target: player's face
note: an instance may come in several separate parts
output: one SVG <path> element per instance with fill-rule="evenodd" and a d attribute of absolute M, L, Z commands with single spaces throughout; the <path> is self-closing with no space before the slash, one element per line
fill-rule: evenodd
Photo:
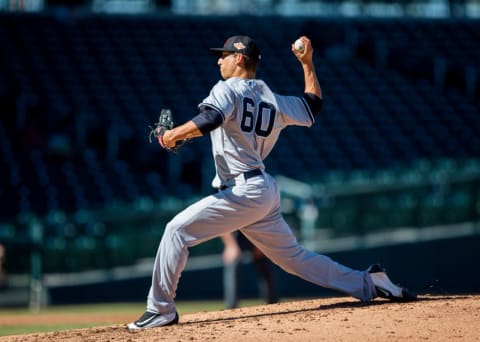
<path fill-rule="evenodd" d="M 226 80 L 227 79 L 233 76 L 237 66 L 237 63 L 236 54 L 231 52 L 224 52 L 223 51 L 222 56 L 219 57 L 217 64 L 219 65 L 222 78 Z"/>

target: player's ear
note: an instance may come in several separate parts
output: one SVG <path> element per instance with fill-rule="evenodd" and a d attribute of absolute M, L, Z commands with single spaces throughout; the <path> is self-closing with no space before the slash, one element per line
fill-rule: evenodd
<path fill-rule="evenodd" d="M 240 53 L 237 53 L 235 57 L 236 59 L 236 65 L 243 65 L 243 66 L 245 65 L 246 57 L 246 56 Z"/>

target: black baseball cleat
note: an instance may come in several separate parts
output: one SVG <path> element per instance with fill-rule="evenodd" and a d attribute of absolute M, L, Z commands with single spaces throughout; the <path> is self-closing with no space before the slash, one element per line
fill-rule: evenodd
<path fill-rule="evenodd" d="M 178 323 L 179 319 L 178 313 L 176 312 L 169 314 L 162 314 L 154 313 L 147 311 L 136 321 L 128 324 L 126 328 L 130 331 L 140 330 L 144 329 L 164 326 L 173 325 Z"/>
<path fill-rule="evenodd" d="M 374 264 L 369 267 L 368 270 L 375 286 L 375 289 L 378 297 L 385 298 L 394 301 L 413 301 L 417 299 L 417 295 L 405 288 L 396 285 L 391 281 L 387 275 L 385 270 L 379 264 Z"/>

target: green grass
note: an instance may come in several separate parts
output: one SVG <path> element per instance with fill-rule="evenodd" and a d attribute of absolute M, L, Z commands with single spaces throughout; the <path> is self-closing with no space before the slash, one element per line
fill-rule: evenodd
<path fill-rule="evenodd" d="M 93 317 L 91 321 L 85 321 L 86 316 L 88 319 L 88 314 L 95 314 L 95 318 L 104 313 L 106 317 L 110 314 L 120 315 L 123 314 L 135 317 L 140 316 L 145 309 L 145 303 L 111 303 L 107 304 L 93 304 L 52 306 L 44 309 L 39 312 L 33 312 L 27 309 L 0 309 L 0 336 L 44 332 L 49 332 L 109 325 L 115 323 L 108 323 L 95 321 Z M 184 314 L 208 311 L 215 311 L 225 309 L 223 301 L 216 301 L 183 301 L 177 302 L 177 309 L 180 315 Z M 2 319 L 8 318 L 13 322 L 16 315 L 19 319 L 27 317 L 37 317 L 44 319 L 50 316 L 56 318 L 51 324 L 37 324 L 2 323 Z M 82 314 L 82 322 L 64 323 L 58 317 L 64 314 Z M 242 300 L 239 305 L 243 307 L 262 304 L 262 300 Z M 128 322 L 118 322 L 119 324 Z"/>
<path fill-rule="evenodd" d="M 34 333 L 49 332 L 67 330 L 74 329 L 87 328 L 97 326 L 97 324 L 93 323 L 86 323 L 82 324 L 78 323 L 79 324 L 64 324 L 42 325 L 8 325 L 0 327 L 0 336 L 15 335 Z"/>
<path fill-rule="evenodd" d="M 67 313 L 77 313 L 106 312 L 104 313 L 120 311 L 121 312 L 128 312 L 133 310 L 140 309 L 146 305 L 139 303 L 106 303 L 104 304 L 92 304 L 70 305 L 64 305 L 50 306 L 43 309 L 38 312 L 34 312 L 26 308 L 0 309 L 0 317 L 8 315 L 43 315 Z"/>

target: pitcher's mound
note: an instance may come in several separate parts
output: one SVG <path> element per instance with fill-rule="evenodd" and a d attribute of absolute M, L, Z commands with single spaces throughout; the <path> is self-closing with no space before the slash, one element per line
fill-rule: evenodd
<path fill-rule="evenodd" d="M 369 303 L 363 303 L 348 297 L 342 297 L 295 301 L 271 305 L 264 305 L 231 310 L 180 315 L 179 325 L 151 329 L 133 333 L 126 331 L 124 325 L 119 325 L 64 331 L 52 333 L 42 333 L 4 337 L 4 341 L 20 341 L 24 342 L 49 340 L 56 341 L 245 341 L 293 341 L 297 342 L 318 341 L 418 341 L 422 340 L 439 341 L 480 341 L 480 330 L 477 325 L 480 320 L 480 295 L 458 296 L 426 296 L 419 296 L 419 301 L 407 303 L 393 303 L 385 300 L 377 299 Z"/>

